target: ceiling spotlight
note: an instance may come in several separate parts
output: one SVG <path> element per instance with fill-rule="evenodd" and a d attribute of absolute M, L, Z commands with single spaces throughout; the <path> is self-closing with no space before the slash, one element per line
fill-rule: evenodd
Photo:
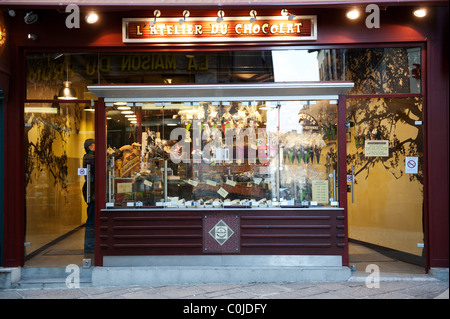
<path fill-rule="evenodd" d="M 287 9 L 282 9 L 281 11 L 281 15 L 284 16 L 288 16 L 289 21 L 291 21 L 297 16 L 291 13 L 289 13 Z"/>
<path fill-rule="evenodd" d="M 183 13 L 183 18 L 179 20 L 179 24 L 183 24 L 190 15 L 190 14 L 189 10 L 184 10 Z"/>
<path fill-rule="evenodd" d="M 28 34 L 27 37 L 29 40 L 33 40 L 33 41 L 37 40 L 37 35 L 35 34 Z"/>
<path fill-rule="evenodd" d="M 250 14 L 250 18 L 251 17 L 249 21 L 252 23 L 254 23 L 257 19 L 257 14 L 256 10 L 251 10 L 249 14 Z"/>
<path fill-rule="evenodd" d="M 218 23 L 222 22 L 225 14 L 223 10 L 219 10 L 217 14 L 218 14 L 217 23 Z"/>
<path fill-rule="evenodd" d="M 99 18 L 98 14 L 94 12 L 90 12 L 90 13 L 86 15 L 85 19 L 88 24 L 93 24 L 97 22 Z"/>
<path fill-rule="evenodd" d="M 24 20 L 27 25 L 28 24 L 32 24 L 36 22 L 37 22 L 38 19 L 38 15 L 32 12 L 29 12 L 25 15 Z"/>
<path fill-rule="evenodd" d="M 358 9 L 352 9 L 348 11 L 347 10 L 346 17 L 349 19 L 353 20 L 357 19 L 360 15 L 360 13 Z"/>
<path fill-rule="evenodd" d="M 16 15 L 16 14 L 15 10 L 11 9 L 7 11 L 9 12 L 8 13 L 10 17 L 15 17 Z"/>
<path fill-rule="evenodd" d="M 161 12 L 161 11 L 156 9 L 155 11 L 154 9 L 154 20 L 150 22 L 150 26 L 152 26 L 156 24 L 156 21 L 159 16 L 160 18 Z"/>
<path fill-rule="evenodd" d="M 418 8 L 420 9 L 417 9 L 413 12 L 414 16 L 421 18 L 425 17 L 427 14 L 427 10 L 423 8 Z"/>

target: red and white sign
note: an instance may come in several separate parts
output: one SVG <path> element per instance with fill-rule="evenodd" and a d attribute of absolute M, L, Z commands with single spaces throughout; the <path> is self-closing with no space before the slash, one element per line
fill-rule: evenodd
<path fill-rule="evenodd" d="M 418 172 L 418 157 L 405 157 L 405 173 L 410 174 L 417 174 Z"/>

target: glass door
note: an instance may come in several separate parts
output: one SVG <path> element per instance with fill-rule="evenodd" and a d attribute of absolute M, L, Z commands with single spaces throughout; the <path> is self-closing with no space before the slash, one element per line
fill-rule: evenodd
<path fill-rule="evenodd" d="M 25 266 L 66 266 L 71 263 L 81 265 L 86 255 L 84 250 L 85 234 L 84 226 L 87 219 L 88 205 L 83 195 L 83 188 L 85 181 L 85 176 L 79 174 L 79 168 L 83 168 L 83 158 L 86 154 L 85 141 L 94 137 L 94 112 L 90 104 L 66 102 L 62 103 L 26 103 L 24 116 L 25 130 L 25 213 L 26 222 L 25 229 Z"/>
<path fill-rule="evenodd" d="M 382 253 L 384 257 L 379 264 L 380 271 L 399 260 L 424 267 L 424 233 L 423 222 L 424 214 L 423 197 L 424 181 L 423 158 L 423 127 L 422 122 L 423 106 L 421 98 L 409 97 L 407 98 L 391 98 L 347 99 L 347 173 L 349 237 L 350 243 L 356 243 Z M 350 248 L 350 263 L 360 262 L 377 263 L 375 259 L 362 259 L 362 253 L 354 252 L 353 257 Z"/>

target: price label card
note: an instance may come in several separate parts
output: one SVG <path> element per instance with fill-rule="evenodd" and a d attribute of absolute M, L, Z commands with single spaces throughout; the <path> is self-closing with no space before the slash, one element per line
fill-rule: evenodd
<path fill-rule="evenodd" d="M 145 180 L 144 183 L 144 185 L 151 187 L 152 187 L 153 183 L 149 181 Z"/>
<path fill-rule="evenodd" d="M 217 186 L 217 183 L 211 180 L 207 180 L 206 183 L 208 185 L 213 186 Z"/>
<path fill-rule="evenodd" d="M 195 188 L 198 184 L 198 181 L 192 180 L 187 180 L 186 182 L 190 185 L 194 186 Z"/>
<path fill-rule="evenodd" d="M 227 179 L 226 184 L 232 186 L 232 187 L 236 186 L 236 182 L 231 180 Z"/>
<path fill-rule="evenodd" d="M 226 190 L 221 187 L 220 188 L 220 189 L 216 192 L 224 198 L 227 197 L 228 193 L 229 194 Z"/>

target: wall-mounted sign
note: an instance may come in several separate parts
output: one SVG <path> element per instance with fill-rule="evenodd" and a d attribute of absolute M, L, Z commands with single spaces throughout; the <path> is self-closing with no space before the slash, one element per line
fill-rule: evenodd
<path fill-rule="evenodd" d="M 405 173 L 408 174 L 417 174 L 418 172 L 418 157 L 405 157 Z"/>
<path fill-rule="evenodd" d="M 297 16 L 291 21 L 282 17 L 278 17 L 258 16 L 257 20 L 251 23 L 248 17 L 232 17 L 224 19 L 222 22 L 218 23 L 214 17 L 196 18 L 190 18 L 183 24 L 179 24 L 179 18 L 171 18 L 159 19 L 154 23 L 154 18 L 126 18 L 122 19 L 122 34 L 124 43 L 165 43 L 220 42 L 283 41 L 300 41 L 317 40 L 317 16 Z"/>
<path fill-rule="evenodd" d="M 365 143 L 365 156 L 368 157 L 388 157 L 389 155 L 389 141 L 387 140 L 366 140 Z"/>

